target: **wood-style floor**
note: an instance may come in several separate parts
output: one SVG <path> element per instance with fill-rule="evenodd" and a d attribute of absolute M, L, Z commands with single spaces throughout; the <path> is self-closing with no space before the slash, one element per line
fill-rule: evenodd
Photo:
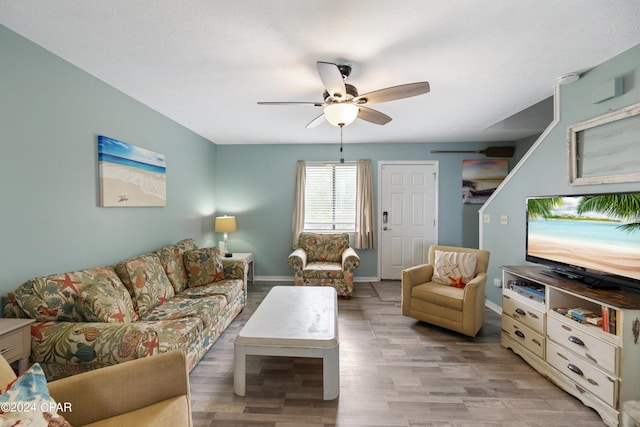
<path fill-rule="evenodd" d="M 254 356 L 247 357 L 247 396 L 240 397 L 233 394 L 233 339 L 274 283 L 250 283 L 248 305 L 190 374 L 193 419 L 195 426 L 272 426 L 276 427 L 303 426 L 489 426 L 531 427 L 566 426 L 604 426 L 598 414 L 555 386 L 537 373 L 515 354 L 500 346 L 500 320 L 497 314 L 487 311 L 487 323 L 474 339 L 401 316 L 399 302 L 382 302 L 370 283 L 356 283 L 352 300 L 339 299 L 340 365 L 340 397 L 333 401 L 322 401 L 322 361 L 318 359 Z"/>

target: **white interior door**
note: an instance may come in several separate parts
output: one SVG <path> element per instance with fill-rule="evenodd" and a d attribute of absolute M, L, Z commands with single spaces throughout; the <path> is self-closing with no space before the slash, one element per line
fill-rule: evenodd
<path fill-rule="evenodd" d="M 399 280 L 403 269 L 416 265 L 426 263 L 429 245 L 437 243 L 437 162 L 379 162 L 380 188 L 379 229 L 380 243 L 379 260 L 381 279 Z"/>

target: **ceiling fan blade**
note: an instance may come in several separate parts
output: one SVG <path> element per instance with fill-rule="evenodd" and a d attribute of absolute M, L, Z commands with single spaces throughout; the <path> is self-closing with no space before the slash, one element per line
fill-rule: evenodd
<path fill-rule="evenodd" d="M 392 118 L 383 113 L 363 106 L 359 106 L 358 118 L 368 121 L 372 123 L 380 125 L 384 125 L 391 121 Z"/>
<path fill-rule="evenodd" d="M 323 106 L 326 104 L 323 102 L 257 102 L 258 105 L 308 105 L 319 106 Z"/>
<path fill-rule="evenodd" d="M 324 122 L 326 119 L 324 113 L 314 119 L 306 125 L 306 128 L 313 128 Z"/>
<path fill-rule="evenodd" d="M 431 90 L 428 82 L 416 82 L 382 89 L 363 94 L 353 99 L 355 103 L 379 103 L 391 101 L 415 96 L 427 93 Z"/>
<path fill-rule="evenodd" d="M 340 98 L 346 94 L 346 89 L 342 74 L 336 64 L 319 61 L 317 63 L 317 67 L 319 75 L 327 92 L 334 98 Z"/>

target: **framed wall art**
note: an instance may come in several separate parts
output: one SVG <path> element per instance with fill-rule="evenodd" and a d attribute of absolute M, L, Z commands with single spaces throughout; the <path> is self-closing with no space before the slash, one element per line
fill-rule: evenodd
<path fill-rule="evenodd" d="M 591 119 L 568 128 L 569 158 L 569 184 L 576 185 L 631 182 L 640 181 L 640 103 Z"/>
<path fill-rule="evenodd" d="M 463 203 L 468 204 L 482 204 L 488 199 L 508 174 L 508 159 L 478 159 L 476 160 L 463 160 L 462 173 L 463 180 L 462 191 Z"/>
<path fill-rule="evenodd" d="M 132 206 L 141 207 L 148 206 L 153 207 L 166 206 L 166 159 L 164 154 L 157 153 L 128 143 L 103 136 L 98 136 L 98 148 L 100 207 L 119 207 Z"/>

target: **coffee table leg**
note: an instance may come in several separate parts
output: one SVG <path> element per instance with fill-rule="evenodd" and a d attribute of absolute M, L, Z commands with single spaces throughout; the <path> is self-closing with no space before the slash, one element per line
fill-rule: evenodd
<path fill-rule="evenodd" d="M 334 348 L 325 350 L 323 358 L 323 378 L 324 400 L 331 400 L 336 399 L 339 395 L 340 383 L 339 360 L 339 347 L 337 346 Z"/>
<path fill-rule="evenodd" d="M 241 396 L 245 396 L 246 392 L 245 388 L 246 380 L 246 354 L 244 345 L 234 343 L 234 394 Z"/>

